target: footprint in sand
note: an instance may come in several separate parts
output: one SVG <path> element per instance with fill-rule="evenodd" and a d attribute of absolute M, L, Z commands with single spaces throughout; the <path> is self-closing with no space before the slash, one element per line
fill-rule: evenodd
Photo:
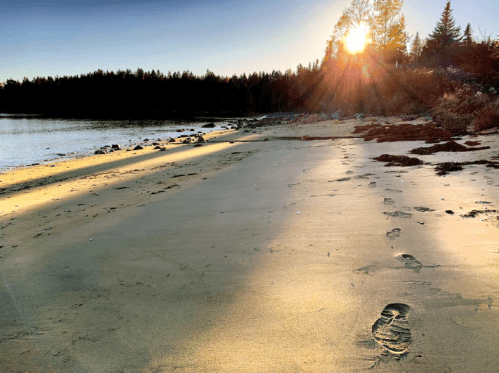
<path fill-rule="evenodd" d="M 407 317 L 411 307 L 402 303 L 391 303 L 386 306 L 381 313 L 381 317 L 372 325 L 372 333 L 375 341 L 389 353 L 400 356 L 404 354 L 408 351 L 411 340 L 411 333 L 410 329 L 406 327 L 407 323 Z"/>
<path fill-rule="evenodd" d="M 418 273 L 419 273 L 422 267 L 423 267 L 422 263 L 418 261 L 415 257 L 409 254 L 402 254 L 396 257 L 398 259 L 404 262 L 405 266 L 405 268 L 411 269 Z"/>
<path fill-rule="evenodd" d="M 401 228 L 395 228 L 386 233 L 386 237 L 392 239 L 399 237 L 400 237 Z"/>

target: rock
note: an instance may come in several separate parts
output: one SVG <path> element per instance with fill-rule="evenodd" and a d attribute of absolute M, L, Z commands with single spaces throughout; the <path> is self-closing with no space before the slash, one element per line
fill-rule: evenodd
<path fill-rule="evenodd" d="M 195 129 L 193 128 L 188 131 L 195 131 Z"/>
<path fill-rule="evenodd" d="M 143 140 L 145 141 L 143 142 L 148 142 L 150 140 L 147 138 Z"/>
<path fill-rule="evenodd" d="M 179 129 L 175 132 L 184 132 L 184 129 Z"/>
<path fill-rule="evenodd" d="M 182 141 L 183 144 L 187 144 L 191 143 L 191 139 L 189 138 L 187 138 Z"/>
<path fill-rule="evenodd" d="M 153 146 L 156 146 L 161 145 L 159 143 L 155 142 L 152 143 Z"/>
<path fill-rule="evenodd" d="M 201 136 L 199 136 L 197 140 L 197 143 L 204 143 L 205 141 L 203 137 Z"/>
<path fill-rule="evenodd" d="M 165 147 L 161 147 L 160 146 L 159 151 L 165 151 L 168 149 Z"/>
<path fill-rule="evenodd" d="M 107 153 L 102 150 L 97 150 L 93 153 L 96 154 L 105 154 Z"/>
<path fill-rule="evenodd" d="M 58 156 L 65 156 L 66 154 L 61 153 L 57 153 Z"/>
<path fill-rule="evenodd" d="M 170 143 L 177 141 L 173 138 L 171 138 L 167 141 Z"/>
<path fill-rule="evenodd" d="M 187 138 L 191 136 L 188 135 L 180 135 L 179 138 Z"/>
<path fill-rule="evenodd" d="M 117 144 L 113 144 L 111 147 L 112 149 L 117 150 L 121 150 L 120 146 Z"/>
<path fill-rule="evenodd" d="M 194 145 L 194 147 L 198 147 L 203 146 L 202 144 L 198 143 Z"/>
<path fill-rule="evenodd" d="M 141 150 L 144 148 L 142 146 L 138 145 L 132 150 Z"/>
<path fill-rule="evenodd" d="M 200 128 L 214 128 L 215 126 L 215 124 L 213 123 L 209 123 L 204 125 Z"/>
<path fill-rule="evenodd" d="M 160 149 L 162 148 L 158 145 L 159 146 L 156 146 L 152 149 L 158 150 L 156 149 Z"/>

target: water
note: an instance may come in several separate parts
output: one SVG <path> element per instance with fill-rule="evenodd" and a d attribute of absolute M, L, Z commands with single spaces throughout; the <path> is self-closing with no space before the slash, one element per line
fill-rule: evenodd
<path fill-rule="evenodd" d="M 157 140 L 159 138 L 177 137 L 183 133 L 175 132 L 179 129 L 186 129 L 185 134 L 193 134 L 199 131 L 208 132 L 221 129 L 222 125 L 228 125 L 227 121 L 215 122 L 216 128 L 201 128 L 207 121 L 194 121 L 184 122 L 169 120 L 98 120 L 48 119 L 33 117 L 23 117 L 0 114 L 0 171 L 4 171 L 15 167 L 37 163 L 43 163 L 55 160 L 93 154 L 94 150 L 106 145 L 118 144 L 122 146 L 141 142 L 145 138 Z M 196 131 L 187 131 L 192 129 Z"/>

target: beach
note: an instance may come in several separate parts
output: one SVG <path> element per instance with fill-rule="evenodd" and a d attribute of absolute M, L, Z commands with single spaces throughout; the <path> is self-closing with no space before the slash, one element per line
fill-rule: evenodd
<path fill-rule="evenodd" d="M 491 164 L 475 162 L 496 160 L 499 150 L 498 134 L 466 135 L 454 140 L 461 145 L 470 140 L 487 149 L 419 155 L 408 153 L 411 149 L 434 146 L 423 141 L 366 141 L 354 127 L 374 123 L 389 128 L 405 122 L 417 126 L 431 122 L 426 118 L 373 117 L 308 123 L 287 122 L 248 129 L 215 131 L 203 136 L 207 143 L 166 145 L 166 152 L 147 147 L 142 150 L 123 151 L 16 169 L 0 174 L 0 264 L 3 279 L 0 286 L 0 367 L 7 372 L 358 372 L 374 368 L 387 372 L 496 372 L 499 360 L 496 348 L 499 338 L 499 240 L 498 199 L 499 171 Z M 416 157 L 423 163 L 402 168 L 372 159 L 384 154 Z M 434 166 L 444 162 L 461 162 L 462 169 L 438 175 Z"/>

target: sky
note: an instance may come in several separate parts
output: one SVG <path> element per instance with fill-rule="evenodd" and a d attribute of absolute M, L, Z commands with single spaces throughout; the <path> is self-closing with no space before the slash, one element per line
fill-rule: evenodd
<path fill-rule="evenodd" d="M 220 76 L 249 75 L 254 72 L 265 72 L 293 70 L 300 64 L 307 65 L 323 57 L 326 45 L 341 14 L 351 4 L 351 0 L 245 0 L 241 1 L 159 0 L 52 0 L 48 1 L 0 0 L 0 83 L 12 78 L 21 81 L 24 77 L 73 76 L 93 72 L 98 69 L 112 71 L 141 68 L 145 71 L 158 70 L 164 73 L 189 71 L 201 77 L 209 70 Z M 483 35 L 499 38 L 499 0 L 450 0 L 456 25 L 464 29 L 469 21 L 477 39 L 481 39 Z M 402 11 L 406 19 L 406 30 L 411 37 L 418 31 L 422 39 L 433 31 L 445 8 L 446 0 L 405 0 Z"/>

